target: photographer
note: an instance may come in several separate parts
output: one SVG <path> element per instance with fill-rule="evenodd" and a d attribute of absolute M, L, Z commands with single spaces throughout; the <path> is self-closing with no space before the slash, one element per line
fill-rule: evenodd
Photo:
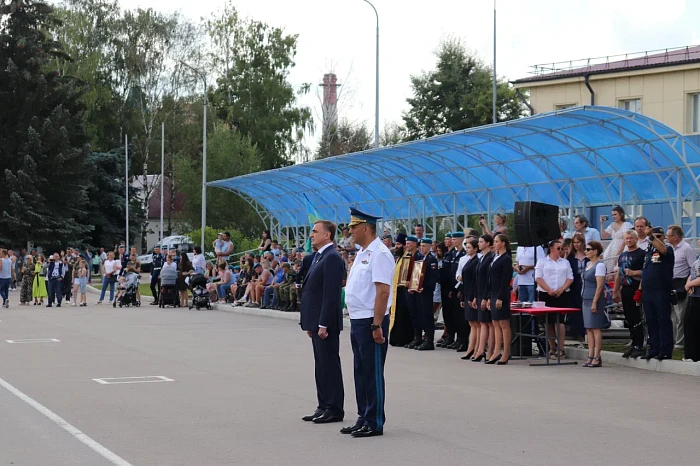
<path fill-rule="evenodd" d="M 663 228 L 648 226 L 645 231 L 646 235 L 652 239 L 650 247 L 646 254 L 644 266 L 642 270 L 642 301 L 648 332 L 649 349 L 643 359 L 655 358 L 660 361 L 672 358 L 673 344 L 673 334 L 671 318 L 671 292 L 673 288 L 673 274 L 675 257 L 673 248 L 666 245 L 664 241 L 665 237 Z"/>

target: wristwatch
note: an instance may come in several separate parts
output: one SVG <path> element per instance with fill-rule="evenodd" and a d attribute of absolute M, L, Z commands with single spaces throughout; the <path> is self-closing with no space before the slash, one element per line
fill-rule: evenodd
<path fill-rule="evenodd" d="M 373 324 L 371 324 L 370 329 L 371 327 L 371 331 L 373 331 L 381 328 L 381 325 Z"/>

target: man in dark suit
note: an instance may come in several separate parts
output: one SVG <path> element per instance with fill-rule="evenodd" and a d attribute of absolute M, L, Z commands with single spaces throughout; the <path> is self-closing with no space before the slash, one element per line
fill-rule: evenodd
<path fill-rule="evenodd" d="M 344 392 L 341 365 L 339 354 L 339 342 L 343 319 L 342 313 L 341 292 L 345 269 L 343 260 L 332 243 L 336 233 L 336 225 L 329 221 L 321 220 L 315 223 L 311 232 L 311 244 L 317 251 L 312 257 L 309 267 L 304 267 L 301 306 L 301 327 L 312 340 L 315 363 L 315 377 L 318 401 L 318 407 L 312 415 L 306 416 L 302 420 L 317 423 L 341 422 L 344 417 Z"/>
<path fill-rule="evenodd" d="M 64 271 L 65 265 L 61 260 L 59 254 L 55 253 L 52 258 L 49 259 L 48 275 L 48 303 L 46 307 L 53 307 L 54 299 L 57 303 L 57 307 L 61 307 L 62 298 L 63 296 L 62 285 L 65 269 Z"/>

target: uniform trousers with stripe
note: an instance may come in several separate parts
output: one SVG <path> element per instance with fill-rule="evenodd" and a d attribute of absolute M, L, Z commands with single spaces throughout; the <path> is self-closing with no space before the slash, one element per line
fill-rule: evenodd
<path fill-rule="evenodd" d="M 388 346 L 389 317 L 387 314 L 382 323 L 382 330 L 386 341 L 382 344 L 377 344 L 374 340 L 370 326 L 373 322 L 374 318 L 351 319 L 351 343 L 354 356 L 354 376 L 356 397 L 358 408 L 358 424 L 364 425 L 376 430 L 383 430 L 386 418 L 384 409 L 385 403 L 385 391 L 384 368 Z"/>

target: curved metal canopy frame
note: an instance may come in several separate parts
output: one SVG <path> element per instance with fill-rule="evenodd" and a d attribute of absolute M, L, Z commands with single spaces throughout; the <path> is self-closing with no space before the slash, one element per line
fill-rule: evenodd
<path fill-rule="evenodd" d="M 396 220 L 484 213 L 488 210 L 511 211 L 515 201 L 534 200 L 557 204 L 563 207 L 609 205 L 633 201 L 637 204 L 668 202 L 675 206 L 700 192 L 700 149 L 680 134 L 657 121 L 643 115 L 609 107 L 584 106 L 442 135 L 431 138 L 208 183 L 212 186 L 234 191 L 256 208 L 264 222 L 273 219 L 280 228 L 305 225 L 307 210 L 306 193 L 320 217 L 339 220 L 346 219 L 350 205 Z"/>

